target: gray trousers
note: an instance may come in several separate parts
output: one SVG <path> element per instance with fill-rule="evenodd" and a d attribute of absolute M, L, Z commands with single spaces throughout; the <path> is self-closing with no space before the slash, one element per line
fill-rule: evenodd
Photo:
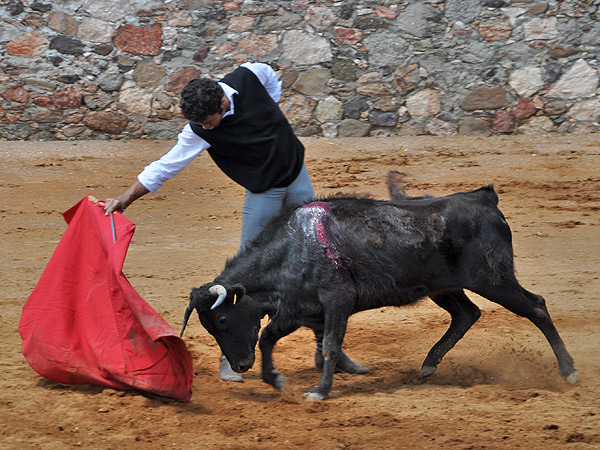
<path fill-rule="evenodd" d="M 273 188 L 261 193 L 253 193 L 246 189 L 242 215 L 242 231 L 240 248 L 244 248 L 246 244 L 259 234 L 268 220 L 278 213 L 285 207 L 298 205 L 314 200 L 315 194 L 305 165 L 304 164 L 297 178 L 288 186 L 280 188 Z"/>

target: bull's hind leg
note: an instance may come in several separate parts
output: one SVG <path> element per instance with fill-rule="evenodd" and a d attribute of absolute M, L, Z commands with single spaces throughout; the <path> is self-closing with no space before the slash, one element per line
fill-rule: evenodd
<path fill-rule="evenodd" d="M 450 313 L 451 317 L 451 323 L 449 328 L 439 341 L 435 344 L 429 352 L 423 364 L 419 376 L 424 377 L 433 373 L 442 359 L 446 354 L 464 335 L 469 329 L 479 318 L 481 313 L 478 307 L 473 303 L 469 299 L 462 290 L 456 290 L 430 296 L 435 303 Z"/>
<path fill-rule="evenodd" d="M 528 291 L 519 285 L 518 280 L 514 280 L 501 286 L 486 286 L 481 289 L 476 290 L 476 292 L 486 298 L 503 306 L 512 312 L 520 316 L 528 318 L 532 322 L 542 331 L 550 344 L 558 362 L 560 374 L 570 383 L 576 383 L 578 380 L 578 372 L 574 367 L 574 363 L 563 342 L 548 312 L 544 298 Z"/>
<path fill-rule="evenodd" d="M 285 379 L 275 368 L 272 353 L 275 345 L 278 340 L 290 334 L 300 327 L 297 325 L 291 325 L 283 329 L 276 326 L 274 322 L 270 322 L 262 331 L 259 342 L 259 347 L 261 351 L 262 361 L 262 380 L 271 385 L 277 389 L 281 389 L 285 384 Z"/>

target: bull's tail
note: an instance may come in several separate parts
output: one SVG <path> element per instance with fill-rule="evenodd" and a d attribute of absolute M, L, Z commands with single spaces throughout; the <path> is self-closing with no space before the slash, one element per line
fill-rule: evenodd
<path fill-rule="evenodd" d="M 432 196 L 428 195 L 418 196 L 416 197 L 408 196 L 402 184 L 402 181 L 406 174 L 395 170 L 391 170 L 388 174 L 387 180 L 387 184 L 390 197 L 391 201 L 412 200 L 416 200 L 432 198 Z"/>
<path fill-rule="evenodd" d="M 407 175 L 405 173 L 394 170 L 390 170 L 387 177 L 387 184 L 390 197 L 391 201 L 396 201 L 407 198 L 406 193 L 403 187 L 402 182 L 403 178 Z"/>

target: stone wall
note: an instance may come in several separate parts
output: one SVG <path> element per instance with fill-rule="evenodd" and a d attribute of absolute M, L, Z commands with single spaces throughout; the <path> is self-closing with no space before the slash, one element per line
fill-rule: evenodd
<path fill-rule="evenodd" d="M 220 77 L 246 61 L 268 62 L 277 70 L 285 89 L 281 106 L 299 135 L 350 136 L 405 134 L 466 134 L 597 131 L 600 112 L 598 89 L 600 46 L 599 0 L 431 0 L 263 1 L 241 0 L 0 0 L 0 139 L 41 139 L 174 138 L 185 122 L 178 111 L 178 94 L 188 80 L 200 76 Z"/>

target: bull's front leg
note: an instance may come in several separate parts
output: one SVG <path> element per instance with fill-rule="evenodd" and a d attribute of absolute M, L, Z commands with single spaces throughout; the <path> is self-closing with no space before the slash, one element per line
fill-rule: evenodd
<path fill-rule="evenodd" d="M 261 351 L 262 359 L 262 380 L 266 383 L 271 385 L 277 389 L 282 389 L 286 383 L 285 378 L 275 369 L 272 352 L 277 341 L 283 337 L 286 336 L 300 327 L 296 325 L 291 325 L 282 329 L 274 322 L 270 322 L 262 331 L 259 342 L 259 347 Z"/>
<path fill-rule="evenodd" d="M 317 386 L 309 389 L 306 394 L 308 400 L 322 400 L 330 395 L 336 366 L 342 351 L 342 345 L 346 330 L 349 313 L 346 312 L 344 307 L 338 308 L 334 311 L 325 311 L 325 326 L 322 351 L 324 359 L 321 377 Z"/>

